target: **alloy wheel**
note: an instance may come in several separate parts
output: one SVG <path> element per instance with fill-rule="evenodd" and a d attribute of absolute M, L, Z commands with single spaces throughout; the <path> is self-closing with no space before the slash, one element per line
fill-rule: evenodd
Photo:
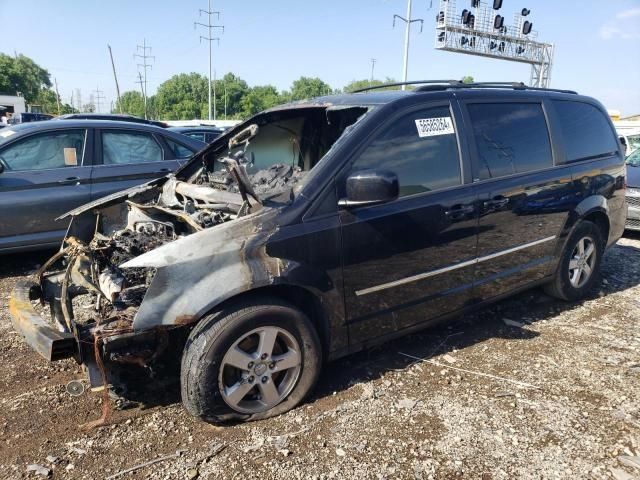
<path fill-rule="evenodd" d="M 295 337 L 285 330 L 274 326 L 256 328 L 242 336 L 229 348 L 223 358 L 219 372 L 219 386 L 224 401 L 236 411 L 253 414 L 266 411 L 278 405 L 294 388 L 302 368 L 302 357 L 299 344 Z"/>
<path fill-rule="evenodd" d="M 595 243 L 593 239 L 589 237 L 583 237 L 577 243 L 572 253 L 569 263 L 569 280 L 572 286 L 577 289 L 582 288 L 588 282 L 592 275 L 596 260 L 597 253 Z"/>

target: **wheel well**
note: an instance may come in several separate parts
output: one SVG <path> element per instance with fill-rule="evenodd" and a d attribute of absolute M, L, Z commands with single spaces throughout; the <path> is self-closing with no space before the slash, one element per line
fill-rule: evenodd
<path fill-rule="evenodd" d="M 230 298 L 215 307 L 215 311 L 219 309 L 224 305 L 257 296 L 269 296 L 278 298 L 294 305 L 307 315 L 315 327 L 321 341 L 323 352 L 323 357 L 326 358 L 329 352 L 330 338 L 330 329 L 328 319 L 322 307 L 318 298 L 311 292 L 301 287 L 290 285 L 270 285 L 251 290 Z"/>
<path fill-rule="evenodd" d="M 596 211 L 589 214 L 582 219 L 593 222 L 599 229 L 602 234 L 605 241 L 605 246 L 607 245 L 609 236 L 609 230 L 610 226 L 609 224 L 609 220 L 606 214 L 600 211 Z"/>

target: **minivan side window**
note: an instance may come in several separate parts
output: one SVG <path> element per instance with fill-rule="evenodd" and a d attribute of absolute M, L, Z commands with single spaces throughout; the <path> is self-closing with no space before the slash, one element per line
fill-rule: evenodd
<path fill-rule="evenodd" d="M 125 131 L 104 131 L 102 134 L 102 156 L 104 165 L 114 165 L 131 164 L 162 161 L 164 158 L 163 150 L 151 134 Z"/>
<path fill-rule="evenodd" d="M 83 161 L 85 137 L 85 130 L 65 130 L 33 135 L 9 145 L 4 149 L 0 151 L 0 157 L 6 170 L 13 171 L 26 171 L 70 167 L 81 166 Z"/>
<path fill-rule="evenodd" d="M 553 103 L 560 125 L 567 161 L 571 162 L 615 154 L 618 150 L 618 144 L 617 139 L 604 113 L 591 104 L 581 102 L 553 100 Z"/>
<path fill-rule="evenodd" d="M 471 120 L 473 132 L 478 151 L 478 157 L 474 164 L 474 180 L 483 180 L 548 168 L 553 166 L 553 158 L 548 129 L 542 105 L 537 103 L 480 103 L 467 105 Z"/>
<path fill-rule="evenodd" d="M 452 116 L 449 107 L 444 106 L 414 111 L 401 117 L 392 123 L 387 130 L 378 135 L 366 148 L 353 163 L 351 173 L 358 171 L 375 169 L 391 171 L 399 177 L 400 197 L 461 185 L 461 172 L 459 150 Z"/>

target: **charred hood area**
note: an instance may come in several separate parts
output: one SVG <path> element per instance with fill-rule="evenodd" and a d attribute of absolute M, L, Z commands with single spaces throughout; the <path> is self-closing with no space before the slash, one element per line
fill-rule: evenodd
<path fill-rule="evenodd" d="M 154 333 L 153 347 L 134 348 L 132 343 L 113 341 L 149 328 L 151 324 L 180 326 L 197 320 L 195 311 L 180 312 L 185 300 L 180 298 L 189 286 L 185 269 L 190 269 L 194 284 L 202 277 L 216 275 L 216 252 L 231 252 L 237 256 L 237 264 L 245 262 L 247 244 L 237 239 L 261 229 L 260 220 L 247 219 L 239 231 L 221 229 L 216 237 L 204 233 L 247 217 L 260 217 L 260 210 L 284 208 L 293 197 L 296 187 L 349 127 L 368 110 L 364 107 L 332 109 L 324 104 L 266 112 L 226 134 L 196 156 L 177 173 L 70 212 L 73 219 L 62 249 L 44 265 L 39 273 L 42 305 L 49 304 L 53 322 L 61 332 L 71 333 L 79 341 L 79 361 L 95 362 L 95 351 L 80 344 L 119 344 L 125 350 L 111 354 L 107 361 L 133 356 L 143 365 L 157 354 L 158 343 Z M 135 265 L 138 260 L 172 244 L 176 247 L 163 255 L 162 267 Z M 252 273 L 238 268 L 233 275 L 250 285 Z M 141 306 L 145 309 L 146 318 L 133 325 Z M 163 314 L 172 316 L 170 322 L 159 319 Z M 197 264 L 191 260 L 192 255 L 203 260 Z M 176 264 L 189 265 L 180 271 Z M 188 243 L 191 236 L 199 240 Z M 225 277 L 217 281 L 224 284 Z"/>

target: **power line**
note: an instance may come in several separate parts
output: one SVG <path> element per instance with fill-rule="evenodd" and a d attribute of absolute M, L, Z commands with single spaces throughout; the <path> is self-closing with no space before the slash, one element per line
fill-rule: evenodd
<path fill-rule="evenodd" d="M 420 32 L 422 32 L 424 23 L 424 19 L 412 19 L 412 0 L 408 0 L 407 9 L 407 13 L 406 18 L 396 14 L 393 18 L 393 26 L 395 27 L 396 18 L 402 20 L 406 25 L 405 32 L 404 53 L 403 70 L 403 74 L 402 81 L 407 82 L 408 63 L 410 40 L 410 36 L 411 24 L 416 22 L 420 22 L 421 26 Z M 402 85 L 402 90 L 406 90 L 406 85 Z"/>
<path fill-rule="evenodd" d="M 224 25 L 218 25 L 212 24 L 212 15 L 215 15 L 219 21 L 220 16 L 220 12 L 212 10 L 211 0 L 208 0 L 208 10 L 199 9 L 199 16 L 205 13 L 208 19 L 207 23 L 194 22 L 194 29 L 196 29 L 198 25 L 208 29 L 208 36 L 199 35 L 200 43 L 203 39 L 209 42 L 209 77 L 208 100 L 208 113 L 209 111 L 208 119 L 212 121 L 212 97 L 211 92 L 212 86 L 212 42 L 215 41 L 219 44 L 220 38 L 212 36 L 215 29 L 221 29 L 224 34 Z M 213 120 L 216 120 L 215 90 L 214 90 Z M 215 89 L 215 83 L 213 84 L 213 88 Z"/>
<path fill-rule="evenodd" d="M 95 109 L 96 113 L 100 113 L 101 107 L 101 101 L 106 99 L 106 97 L 102 94 L 105 93 L 98 88 L 100 87 L 97 87 L 95 91 L 94 89 L 95 96 L 94 94 Z"/>
<path fill-rule="evenodd" d="M 138 63 L 137 66 L 143 68 L 144 83 L 143 88 L 143 95 L 145 114 L 145 120 L 147 117 L 147 69 L 150 68 L 152 69 L 152 65 L 148 63 L 147 59 L 153 59 L 155 62 L 155 56 L 149 55 L 146 53 L 152 51 L 152 47 L 146 45 L 146 37 L 143 41 L 143 45 L 136 45 L 136 53 L 134 53 L 134 58 L 141 58 L 143 63 L 141 64 Z M 141 51 L 141 54 L 137 53 Z"/>

